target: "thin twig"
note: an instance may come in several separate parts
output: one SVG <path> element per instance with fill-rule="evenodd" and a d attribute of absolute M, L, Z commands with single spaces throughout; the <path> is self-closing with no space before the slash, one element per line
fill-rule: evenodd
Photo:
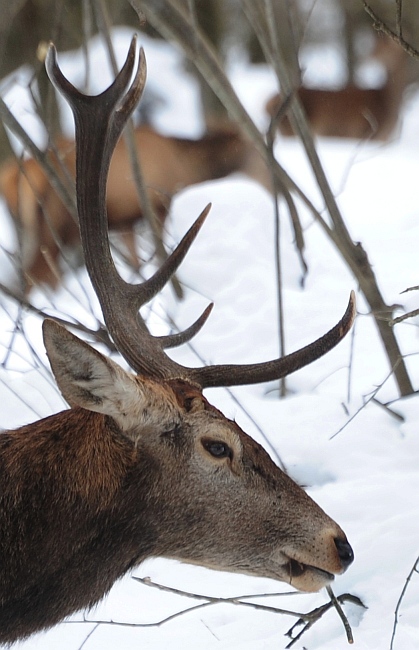
<path fill-rule="evenodd" d="M 330 436 L 329 440 L 331 440 L 339 434 L 348 426 L 371 401 L 373 401 L 377 394 L 386 383 L 392 376 L 394 371 L 393 367 L 381 384 L 377 386 L 377 387 L 370 396 L 342 426 L 331 436 Z"/>
<path fill-rule="evenodd" d="M 114 343 L 112 342 L 106 329 L 102 324 L 98 324 L 98 329 L 94 330 L 77 321 L 69 320 L 53 315 L 48 315 L 44 309 L 39 309 L 29 301 L 26 297 L 1 283 L 0 284 L 0 291 L 9 297 L 16 301 L 16 303 L 23 307 L 28 311 L 38 316 L 43 319 L 47 317 L 52 319 L 63 326 L 72 328 L 78 331 L 88 335 L 98 342 L 105 344 L 110 351 L 115 352 L 116 350 Z"/>
<path fill-rule="evenodd" d="M 304 629 L 298 636 L 298 638 L 317 621 L 321 618 L 321 616 L 333 606 L 337 611 L 343 623 L 348 639 L 348 643 L 353 643 L 353 635 L 348 621 L 339 603 L 348 601 L 361 607 L 365 608 L 365 606 L 359 598 L 350 594 L 343 594 L 336 598 L 331 588 L 326 588 L 331 601 L 305 614 L 300 615 L 293 611 L 280 609 L 275 607 L 269 607 L 255 603 L 246 602 L 247 599 L 254 599 L 263 597 L 286 596 L 292 595 L 289 593 L 261 594 L 251 594 L 227 598 L 213 597 L 205 595 L 188 592 L 156 583 L 147 578 L 139 578 L 134 576 L 133 579 L 138 581 L 148 586 L 154 587 L 160 590 L 195 599 L 204 599 L 209 603 L 217 604 L 222 603 L 245 606 L 249 606 L 255 609 L 270 612 L 298 617 L 297 623 L 286 633 L 290 636 L 292 632 L 298 624 L 304 623 Z M 287 647 L 291 647 L 296 640 L 295 638 Z M 292 592 L 293 595 L 299 595 L 298 592 Z"/>
<path fill-rule="evenodd" d="M 383 403 L 374 397 L 372 401 L 376 404 L 382 408 L 389 414 L 398 421 L 400 422 L 404 422 L 405 420 L 404 416 L 394 410 L 388 406 L 388 404 Z"/>
<path fill-rule="evenodd" d="M 364 0 L 363 4 L 366 12 L 374 21 L 373 27 L 377 30 L 385 34 L 400 45 L 411 57 L 419 59 L 419 51 L 411 45 L 403 38 L 401 24 L 396 25 L 397 34 L 392 30 L 382 21 L 369 4 Z M 397 24 L 400 19 L 396 19 Z"/>
<path fill-rule="evenodd" d="M 389 326 L 392 326 L 401 322 L 409 318 L 411 318 L 419 315 L 419 308 L 418 308 L 393 319 L 392 318 L 389 322 Z"/>
<path fill-rule="evenodd" d="M 81 645 L 82 646 L 79 646 L 78 650 L 82 650 L 85 646 L 88 641 L 97 629 L 99 628 L 100 624 L 101 623 L 97 623 L 88 634 L 85 638 Z"/>
<path fill-rule="evenodd" d="M 135 141 L 135 131 L 133 121 L 131 117 L 127 122 L 123 136 L 129 157 L 133 179 L 143 217 L 150 227 L 157 256 L 159 260 L 163 261 L 168 257 L 162 241 L 162 227 L 158 220 L 147 190 L 142 169 L 141 161 Z M 115 76 L 118 74 L 118 68 L 111 36 L 111 26 L 107 7 L 103 0 L 91 0 L 98 28 L 104 38 L 112 70 Z M 183 290 L 176 275 L 173 275 L 170 281 L 173 287 L 175 293 L 178 298 L 183 298 Z"/>
<path fill-rule="evenodd" d="M 283 285 L 281 259 L 281 226 L 276 187 L 276 176 L 272 174 L 274 209 L 274 251 L 277 293 L 278 325 L 279 351 L 279 356 L 285 356 L 285 323 L 283 299 Z M 286 397 L 286 378 L 284 377 L 279 380 L 279 393 L 281 397 Z M 274 159 L 273 146 L 274 142 L 271 133 L 268 132 L 267 142 L 271 158 Z M 272 164 L 269 168 L 272 169 Z"/>
<path fill-rule="evenodd" d="M 328 593 L 332 603 L 342 621 L 347 637 L 348 643 L 353 645 L 353 637 L 351 628 L 346 616 L 343 611 L 341 606 L 332 589 L 329 584 L 326 588 L 327 592 Z"/>
<path fill-rule="evenodd" d="M 112 626 L 132 628 L 148 628 L 159 627 L 187 613 L 213 605 L 213 603 L 208 601 L 197 605 L 195 605 L 177 612 L 157 621 L 149 623 L 132 623 L 123 621 L 107 620 L 96 620 L 84 618 L 80 620 L 75 619 L 64 621 L 64 624 L 94 624 L 97 626 L 103 625 L 104 626 Z"/>
<path fill-rule="evenodd" d="M 324 614 L 334 607 L 337 609 L 338 613 L 342 620 L 347 631 L 348 640 L 349 644 L 353 642 L 351 629 L 348 621 L 340 606 L 340 603 L 350 602 L 362 608 L 366 608 L 363 602 L 357 597 L 347 593 L 341 595 L 336 598 L 332 592 L 329 596 L 332 597 L 330 601 L 314 609 L 306 615 L 306 619 L 300 619 L 287 631 L 286 635 L 292 639 L 285 648 L 288 649 L 292 647 Z M 296 636 L 292 636 L 299 626 L 303 627 Z"/>
<path fill-rule="evenodd" d="M 396 32 L 400 39 L 402 36 L 402 0 L 396 0 L 396 7 L 395 11 L 396 15 Z"/>
<path fill-rule="evenodd" d="M 394 615 L 394 621 L 392 634 L 390 646 L 390 650 L 393 650 L 396 631 L 398 623 L 399 611 L 403 600 L 407 590 L 409 584 L 414 574 L 415 573 L 419 573 L 419 555 L 416 559 L 414 564 L 406 579 L 405 584 L 403 588 L 397 603 Z"/>
<path fill-rule="evenodd" d="M 334 606 L 337 610 L 343 622 L 350 644 L 352 636 L 349 624 L 339 604 L 348 601 L 362 607 L 366 607 L 359 598 L 350 594 L 342 594 L 337 599 L 334 595 L 329 602 L 307 613 L 302 613 L 259 604 L 252 602 L 247 602 L 247 599 L 254 599 L 263 597 L 284 596 L 289 596 L 289 593 L 263 594 L 255 594 L 243 595 L 227 598 L 216 597 L 188 592 L 156 583 L 148 578 L 141 578 L 133 576 L 133 579 L 147 586 L 151 586 L 160 590 L 184 597 L 206 601 L 194 606 L 183 609 L 160 620 L 150 623 L 132 623 L 126 622 L 94 620 L 84 618 L 80 621 L 74 620 L 66 621 L 67 624 L 82 623 L 87 623 L 99 625 L 112 625 L 135 628 L 158 627 L 187 613 L 216 604 L 228 604 L 247 607 L 272 613 L 292 616 L 298 618 L 297 623 L 291 627 L 286 635 L 290 636 L 297 625 L 304 624 L 303 630 L 287 645 L 288 649 L 311 627 L 328 611 Z M 297 592 L 293 592 L 294 595 L 302 595 Z"/>
<path fill-rule="evenodd" d="M 52 186 L 59 196 L 69 213 L 73 215 L 77 215 L 77 210 L 75 197 L 75 193 L 67 187 L 53 166 L 48 159 L 47 153 L 41 151 L 16 119 L 3 99 L 0 96 L 0 116 L 5 126 L 13 132 L 22 145 L 41 166 L 48 179 Z"/>
<path fill-rule="evenodd" d="M 412 291 L 419 290 L 419 285 L 414 286 L 410 287 L 409 287 L 402 291 L 401 294 L 406 293 Z"/>
<path fill-rule="evenodd" d="M 293 611 L 249 602 L 244 599 L 256 598 L 260 597 L 260 594 L 246 595 L 237 596 L 226 598 L 220 597 L 216 597 L 188 592 L 156 583 L 148 578 L 141 578 L 133 576 L 134 580 L 148 586 L 156 588 L 163 591 L 190 598 L 197 599 L 202 599 L 206 600 L 208 604 L 218 604 L 223 603 L 251 607 L 255 609 L 269 612 L 282 614 L 300 618 L 304 618 L 308 615 Z M 286 593 L 282 594 L 268 594 L 273 596 L 290 595 Z"/>
<path fill-rule="evenodd" d="M 347 402 L 349 406 L 351 399 L 352 376 L 353 374 L 353 365 L 355 349 L 355 338 L 357 325 L 357 321 L 355 320 L 354 324 L 351 331 L 350 346 L 349 360 L 348 369 L 347 396 Z"/>

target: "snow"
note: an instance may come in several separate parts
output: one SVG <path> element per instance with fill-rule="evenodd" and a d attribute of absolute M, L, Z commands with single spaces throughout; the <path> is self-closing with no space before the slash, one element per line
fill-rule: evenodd
<path fill-rule="evenodd" d="M 396 606 L 407 577 L 419 554 L 419 401 L 417 395 L 400 400 L 378 336 L 362 295 L 358 295 L 358 316 L 353 333 L 324 358 L 287 379 L 288 397 L 279 401 L 276 384 L 207 391 L 209 399 L 263 445 L 343 528 L 355 550 L 355 562 L 334 584 L 335 594 L 348 592 L 362 599 L 368 609 L 344 604 L 353 632 L 357 650 L 390 648 Z M 214 312 L 191 348 L 173 351 L 173 356 L 183 363 L 252 362 L 278 356 L 273 210 L 272 198 L 255 183 L 240 175 L 188 188 L 175 198 L 168 226 L 167 245 L 177 241 L 210 200 L 214 207 L 178 274 L 188 288 L 184 302 L 177 304 L 168 288 L 152 309 L 167 311 L 181 328 L 191 322 L 210 300 L 215 302 Z M 400 304 L 406 312 L 419 306 L 418 293 L 400 294 L 405 288 L 419 284 L 417 261 L 419 234 L 417 193 L 419 128 L 417 95 L 407 101 L 401 134 L 386 145 L 327 140 L 317 142 L 320 156 L 353 239 L 364 243 L 386 302 Z M 278 650 L 290 640 L 283 636 L 296 619 L 232 604 L 215 604 L 178 617 L 160 626 L 134 627 L 67 622 L 15 646 L 19 650 L 77 649 L 82 647 L 90 650 L 116 647 L 182 650 L 186 645 L 203 649 Z M 309 271 L 303 290 L 300 269 L 285 208 L 280 202 L 281 240 L 287 351 L 299 348 L 327 331 L 343 314 L 351 288 L 357 290 L 356 282 L 311 215 L 300 205 Z M 15 427 L 64 408 L 48 370 L 40 333 L 41 321 L 36 315 L 18 313 L 12 302 L 2 297 L 0 305 L 1 355 L 5 359 L 16 316 L 21 318 L 12 353 L 0 369 L 1 428 Z M 180 54 L 171 47 L 140 36 L 148 60 L 148 86 L 166 99 L 157 109 L 156 126 L 166 132 L 195 137 L 201 128 L 196 86 L 183 70 Z M 139 566 L 133 574 L 182 590 L 219 597 L 286 592 L 288 586 L 269 580 L 217 572 L 154 558 Z M 137 583 L 129 575 L 115 585 L 108 597 L 85 617 L 90 619 L 150 624 L 199 603 Z M 36 291 L 32 297 L 38 307 L 92 325 L 99 312 L 84 272 L 65 279 L 65 286 L 52 296 Z M 266 124 L 262 106 L 276 87 L 271 71 L 234 65 L 231 74 L 238 93 L 260 128 Z M 393 650 L 413 650 L 419 648 L 419 577 L 413 573 L 400 608 Z M 293 139 L 277 139 L 277 158 L 320 209 L 322 204 L 301 148 Z M 304 635 L 295 648 L 338 650 L 348 647 L 343 627 L 335 611 L 330 611 Z M 396 331 L 416 390 L 419 386 L 418 321 L 413 318 L 397 326 Z M 305 613 L 327 601 L 325 593 L 264 597 L 256 602 Z M 21 105 L 21 82 L 5 98 L 41 144 L 28 105 Z M 81 55 L 60 55 L 60 64 L 75 84 L 83 84 Z M 125 56 L 131 32 L 121 29 L 114 33 L 119 63 Z M 15 245 L 4 209 L 1 215 L 2 245 L 10 251 Z M 92 93 L 104 88 L 111 78 L 103 64 L 100 85 L 89 87 Z M 98 69 L 103 52 L 91 45 L 92 69 Z M 6 254 L 0 258 L 3 282 L 11 273 Z M 390 401 L 397 418 L 371 399 L 373 395 L 382 402 Z M 72 618 L 82 622 L 82 613 Z"/>

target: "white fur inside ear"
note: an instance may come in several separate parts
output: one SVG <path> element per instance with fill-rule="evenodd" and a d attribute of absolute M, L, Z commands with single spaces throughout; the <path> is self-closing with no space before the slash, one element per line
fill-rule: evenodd
<path fill-rule="evenodd" d="M 52 369 L 58 385 L 64 397 L 71 405 L 75 405 L 113 417 L 124 430 L 127 426 L 127 413 L 137 413 L 144 401 L 139 385 L 135 378 L 115 363 L 53 321 L 47 319 L 43 324 L 44 342 Z"/>

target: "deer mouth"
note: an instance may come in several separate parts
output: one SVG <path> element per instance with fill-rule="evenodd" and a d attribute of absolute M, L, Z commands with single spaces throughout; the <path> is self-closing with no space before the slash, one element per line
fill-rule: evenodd
<path fill-rule="evenodd" d="M 315 574 L 326 583 L 330 582 L 334 580 L 334 575 L 326 570 L 310 565 L 302 563 L 294 559 L 290 558 L 288 563 L 286 565 L 289 575 L 291 584 L 294 578 L 299 578 L 309 572 Z"/>

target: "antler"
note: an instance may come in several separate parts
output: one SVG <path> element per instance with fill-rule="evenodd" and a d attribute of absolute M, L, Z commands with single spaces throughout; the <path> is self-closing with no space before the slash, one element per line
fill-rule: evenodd
<path fill-rule="evenodd" d="M 243 365 L 217 365 L 199 368 L 188 368 L 177 363 L 165 354 L 164 348 L 176 346 L 191 339 L 201 328 L 211 312 L 212 304 L 208 306 L 198 320 L 184 332 L 164 337 L 152 337 L 139 313 L 139 309 L 159 292 L 178 268 L 198 233 L 210 209 L 210 205 L 206 207 L 174 251 L 151 278 L 139 284 L 131 284 L 124 281 L 116 270 L 109 247 L 106 205 L 106 182 L 112 153 L 125 125 L 141 96 L 145 84 L 146 68 L 144 53 L 141 48 L 136 72 L 130 85 L 136 56 L 136 40 L 134 36 L 131 43 L 125 64 L 111 86 L 100 95 L 88 96 L 81 93 L 64 77 L 57 63 L 55 47 L 51 44 L 46 61 L 48 74 L 55 85 L 67 99 L 74 113 L 76 129 L 76 185 L 81 237 L 87 269 L 101 306 L 106 324 L 118 350 L 137 373 L 160 379 L 182 379 L 198 385 L 202 388 L 257 383 L 283 377 L 310 363 L 332 349 L 348 332 L 355 316 L 355 299 L 353 291 L 346 311 L 340 322 L 326 334 L 313 343 L 285 357 L 264 363 Z"/>

